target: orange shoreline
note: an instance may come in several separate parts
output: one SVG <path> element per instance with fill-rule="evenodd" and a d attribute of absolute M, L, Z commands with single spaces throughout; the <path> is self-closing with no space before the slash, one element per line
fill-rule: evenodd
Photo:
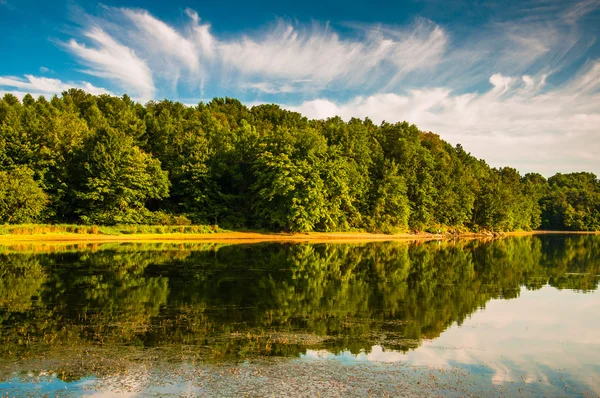
<path fill-rule="evenodd" d="M 223 243 L 281 242 L 340 242 L 347 242 L 352 243 L 376 241 L 437 240 L 463 238 L 490 238 L 495 236 L 491 234 L 466 233 L 457 235 L 447 234 L 414 233 L 392 234 L 393 235 L 355 232 L 343 232 L 279 233 L 239 232 L 221 232 L 208 234 L 190 234 L 180 233 L 158 234 L 133 234 L 105 235 L 66 233 L 48 234 L 14 235 L 0 235 L 0 244 L 6 243 L 29 242 L 59 242 L 63 243 L 70 242 L 78 243 L 87 242 L 93 243 L 108 242 L 190 242 Z M 600 234 L 600 231 L 593 232 L 579 231 L 520 231 L 497 234 L 496 237 L 550 234 Z"/>

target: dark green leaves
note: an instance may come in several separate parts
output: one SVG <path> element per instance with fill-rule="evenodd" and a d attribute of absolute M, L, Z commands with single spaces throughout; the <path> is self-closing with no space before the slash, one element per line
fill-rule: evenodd
<path fill-rule="evenodd" d="M 133 139 L 118 130 L 108 127 L 100 130 L 85 143 L 78 157 L 81 168 L 80 173 L 75 179 L 73 185 L 74 194 L 78 201 L 78 214 L 84 223 L 109 224 L 144 223 L 150 214 L 145 204 L 152 199 L 161 199 L 168 196 L 169 182 L 166 172 L 161 169 L 160 162 L 134 145 Z"/>
<path fill-rule="evenodd" d="M 501 231 L 545 229 L 600 230 L 600 189 L 597 177 L 590 173 L 558 174 L 548 180 L 538 174 L 521 175 L 514 168 L 494 168 L 468 154 L 461 145 L 453 147 L 433 133 L 425 133 L 407 122 L 374 124 L 370 119 L 345 121 L 338 117 L 313 121 L 272 104 L 248 108 L 233 98 L 218 99 L 192 107 L 167 100 L 140 105 L 126 96 L 92 95 L 78 89 L 71 89 L 49 100 L 27 96 L 21 101 L 8 93 L 0 102 L 0 171 L 4 173 L 29 173 L 13 177 L 26 181 L 23 186 L 10 185 L 13 192 L 36 185 L 43 195 L 31 191 L 27 214 L 17 219 L 106 224 L 155 222 L 180 217 L 195 223 L 216 224 L 232 229 L 247 228 L 286 231 L 319 231 L 362 230 L 392 232 L 409 231 Z M 12 215 L 11 222 L 20 222 Z"/>

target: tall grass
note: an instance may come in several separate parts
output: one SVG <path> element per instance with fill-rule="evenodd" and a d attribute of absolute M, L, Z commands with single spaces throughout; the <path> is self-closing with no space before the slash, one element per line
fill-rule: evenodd
<path fill-rule="evenodd" d="M 62 242 L 54 243 L 41 242 L 27 243 L 0 243 L 0 255 L 14 253 L 29 254 L 58 252 L 62 253 L 73 252 L 91 252 L 106 251 L 128 253 L 150 252 L 154 251 L 159 252 L 172 251 L 178 253 L 172 257 L 180 256 L 187 256 L 187 253 L 193 251 L 215 251 L 230 244 L 223 243 L 177 242 L 167 241 L 165 242 L 148 242 L 138 243 L 134 242 L 122 243 L 104 242 L 66 243 Z"/>
<path fill-rule="evenodd" d="M 219 232 L 226 232 L 226 230 L 221 229 L 217 226 L 203 225 L 166 225 L 162 226 L 150 225 L 122 225 L 108 226 L 86 225 L 62 224 L 21 224 L 13 225 L 5 224 L 0 226 L 0 235 L 37 235 L 60 234 L 78 234 L 101 235 L 144 234 L 209 234 Z"/>

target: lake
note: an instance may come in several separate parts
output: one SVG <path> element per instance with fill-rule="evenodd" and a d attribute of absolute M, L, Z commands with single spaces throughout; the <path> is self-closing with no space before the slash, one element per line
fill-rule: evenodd
<path fill-rule="evenodd" d="M 600 235 L 540 235 L 487 240 L 430 241 L 335 244 L 263 243 L 237 245 L 197 243 L 18 244 L 0 246 L 0 391 L 11 396 L 241 396 L 468 396 L 596 396 L 600 395 Z"/>

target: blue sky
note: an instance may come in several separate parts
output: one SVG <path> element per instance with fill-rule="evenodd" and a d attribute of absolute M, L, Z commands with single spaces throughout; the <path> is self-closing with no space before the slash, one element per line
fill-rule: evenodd
<path fill-rule="evenodd" d="M 427 131 L 434 131 L 453 144 L 459 143 L 494 166 L 512 165 L 523 172 L 553 173 L 586 170 L 600 174 L 600 43 L 600 0 L 466 1 L 413 0 L 409 1 L 311 1 L 295 2 L 269 1 L 106 1 L 100 4 L 80 1 L 0 0 L 0 93 L 52 95 L 74 85 L 95 93 L 127 94 L 140 101 L 168 98 L 191 104 L 217 96 L 234 96 L 249 105 L 274 102 L 317 119 L 340 114 L 344 119 L 369 117 L 377 122 L 406 120 Z"/>

